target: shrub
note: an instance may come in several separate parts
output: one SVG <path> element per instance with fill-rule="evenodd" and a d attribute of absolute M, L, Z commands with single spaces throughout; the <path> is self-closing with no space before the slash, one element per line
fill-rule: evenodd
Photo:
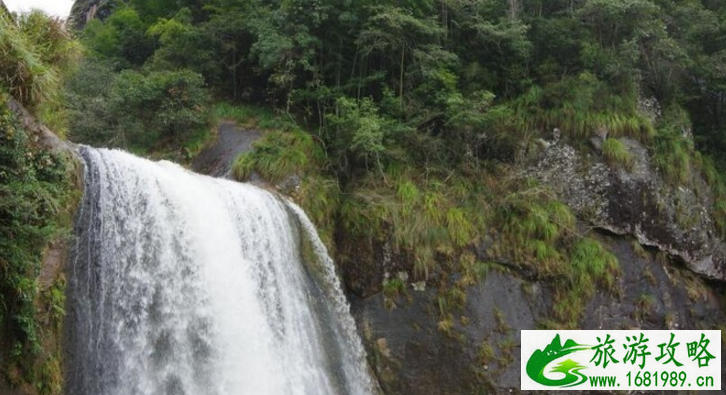
<path fill-rule="evenodd" d="M 199 74 L 186 70 L 143 73 L 129 70 L 120 73 L 111 86 L 109 100 L 109 116 L 118 122 L 117 133 L 125 145 L 138 148 L 151 148 L 154 144 L 163 143 L 176 146 L 199 130 L 208 128 L 209 116 L 206 108 L 209 98 L 203 79 Z"/>
<path fill-rule="evenodd" d="M 63 295 L 64 281 L 56 279 L 50 289 L 40 289 L 38 278 L 40 274 L 43 251 L 51 240 L 60 238 L 70 231 L 72 214 L 70 208 L 73 196 L 70 190 L 71 180 L 67 159 L 32 146 L 29 137 L 6 107 L 6 98 L 0 95 L 0 272 L 0 335 L 3 339 L 0 351 L 2 358 L 0 363 L 5 371 L 11 367 L 18 373 L 15 384 L 31 383 L 45 393 L 60 394 L 58 384 L 63 380 L 56 357 L 47 355 L 42 348 L 48 339 L 59 341 L 63 310 Z"/>
<path fill-rule="evenodd" d="M 214 120 L 227 120 L 235 122 L 241 126 L 249 128 L 256 128 L 266 130 L 291 131 L 296 128 L 295 122 L 291 118 L 278 114 L 273 110 L 267 108 L 250 105 L 234 105 L 227 102 L 220 102 L 215 104 L 213 111 Z"/>
<path fill-rule="evenodd" d="M 375 167 L 381 169 L 381 158 L 386 149 L 385 143 L 387 126 L 386 120 L 378 113 L 378 109 L 372 100 L 368 98 L 358 101 L 341 96 L 336 102 L 336 113 L 327 116 L 333 134 L 331 138 L 331 147 L 335 152 L 336 156 L 341 157 L 340 162 L 344 164 L 362 162 L 365 168 Z"/>
<path fill-rule="evenodd" d="M 315 142 L 310 134 L 297 130 L 288 132 L 274 131 L 269 132 L 253 143 L 253 150 L 242 154 L 234 161 L 232 168 L 233 176 L 239 181 L 246 181 L 254 170 L 265 179 L 272 182 L 278 182 L 294 174 L 301 174 L 313 169 L 322 162 L 324 154 L 321 147 Z"/>
<path fill-rule="evenodd" d="M 110 113 L 110 97 L 109 86 L 113 86 L 117 74 L 113 73 L 113 68 L 110 64 L 90 58 L 86 58 L 80 64 L 76 73 L 70 77 L 66 87 L 66 101 L 69 108 L 69 139 L 75 142 L 98 146 L 121 146 L 120 137 L 117 132 L 115 122 Z"/>

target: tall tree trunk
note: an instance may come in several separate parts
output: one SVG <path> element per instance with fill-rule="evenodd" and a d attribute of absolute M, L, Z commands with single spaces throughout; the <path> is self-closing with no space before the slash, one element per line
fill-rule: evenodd
<path fill-rule="evenodd" d="M 237 78 L 237 66 L 238 68 L 236 57 L 236 48 L 234 48 L 233 51 L 233 65 L 232 69 L 233 75 L 233 97 L 234 101 L 237 101 L 238 97 L 237 92 L 237 87 L 238 83 Z"/>
<path fill-rule="evenodd" d="M 404 77 L 405 45 L 403 45 L 402 48 L 400 67 L 399 93 L 399 97 L 401 105 L 401 111 L 403 114 L 404 104 L 404 99 L 403 95 L 404 83 L 403 79 Z"/>
<path fill-rule="evenodd" d="M 511 21 L 515 21 L 518 19 L 521 5 L 520 0 L 507 0 L 509 8 L 508 10 L 509 18 Z"/>

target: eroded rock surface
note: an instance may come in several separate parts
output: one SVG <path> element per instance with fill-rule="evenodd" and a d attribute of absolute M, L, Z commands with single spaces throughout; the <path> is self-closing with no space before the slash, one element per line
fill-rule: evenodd
<path fill-rule="evenodd" d="M 490 271 L 485 280 L 467 290 L 467 301 L 462 311 L 454 311 L 454 328 L 448 335 L 438 328 L 439 316 L 436 290 L 430 287 L 424 292 L 413 291 L 413 284 L 408 284 L 407 295 L 398 297 L 394 309 L 388 307 L 381 293 L 365 298 L 352 298 L 352 310 L 385 394 L 497 394 L 520 393 L 520 329 L 535 329 L 551 316 L 552 289 L 550 284 L 523 279 L 516 273 L 504 269 Z M 581 329 L 677 329 L 716 328 L 726 321 L 719 299 L 719 292 L 701 278 L 667 258 L 667 254 L 660 253 L 654 248 L 643 249 L 634 239 L 606 233 L 593 234 L 618 257 L 622 271 L 615 293 L 598 291 L 586 306 L 580 325 Z M 726 365 L 721 370 L 726 381 Z M 726 345 L 722 343 L 722 352 L 726 352 Z"/>
<path fill-rule="evenodd" d="M 527 169 L 528 174 L 554 190 L 560 199 L 573 209 L 579 216 L 595 226 L 622 235 L 633 235 L 641 244 L 655 247 L 683 260 L 690 269 L 708 278 L 726 280 L 726 243 L 719 238 L 711 217 L 712 198 L 708 187 L 701 176 L 692 171 L 692 187 L 672 186 L 666 182 L 651 162 L 647 149 L 638 141 L 622 138 L 633 159 L 633 168 L 629 171 L 608 166 L 597 153 L 583 154 L 564 142 L 547 144 L 541 154 Z"/>
<path fill-rule="evenodd" d="M 239 154 L 250 150 L 253 142 L 263 135 L 260 131 L 242 128 L 232 122 L 224 121 L 219 124 L 217 131 L 217 137 L 215 142 L 200 152 L 195 158 L 192 164 L 192 169 L 196 172 L 217 177 L 222 177 L 228 174 L 234 161 Z"/>

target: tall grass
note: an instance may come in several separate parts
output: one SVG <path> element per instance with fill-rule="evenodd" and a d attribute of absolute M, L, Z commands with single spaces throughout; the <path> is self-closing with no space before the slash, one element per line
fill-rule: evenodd
<path fill-rule="evenodd" d="M 666 181 L 673 185 L 682 185 L 689 186 L 691 182 L 691 177 L 692 173 L 691 164 L 692 143 L 686 139 L 679 136 L 667 135 L 661 135 L 658 139 L 653 157 L 655 164 L 663 175 Z"/>
<path fill-rule="evenodd" d="M 496 204 L 496 212 L 492 220 L 495 227 L 500 230 L 500 235 L 490 252 L 494 257 L 510 263 L 539 278 L 555 284 L 555 296 L 552 326 L 576 328 L 586 305 L 598 286 L 613 293 L 617 291 L 616 280 L 620 273 L 618 259 L 598 241 L 586 235 L 581 235 L 577 230 L 575 217 L 568 207 L 555 199 L 546 189 L 525 182 Z"/>
<path fill-rule="evenodd" d="M 568 254 L 568 263 L 564 272 L 565 281 L 556 283 L 554 304 L 553 309 L 556 326 L 574 329 L 578 327 L 587 303 L 594 294 L 598 286 L 603 289 L 612 293 L 617 293 L 617 279 L 620 275 L 621 271 L 617 257 L 610 252 L 598 241 L 589 237 L 582 237 L 571 245 Z"/>
<path fill-rule="evenodd" d="M 564 135 L 577 140 L 586 139 L 596 133 L 610 137 L 630 137 L 649 144 L 656 136 L 656 129 L 649 119 L 637 111 L 633 93 L 623 96 L 622 92 L 615 91 L 589 73 L 583 73 L 577 76 L 565 78 L 544 88 L 536 87 L 506 105 L 517 115 L 512 119 L 520 119 L 521 123 L 507 126 L 508 132 L 520 134 L 529 130 L 550 131 L 557 127 Z M 505 130 L 494 128 L 499 133 Z"/>
<path fill-rule="evenodd" d="M 716 229 L 722 239 L 726 240 L 726 177 L 725 172 L 717 168 L 713 160 L 709 157 L 698 154 L 696 158 L 702 174 L 707 184 L 711 188 L 713 202 L 712 213 Z"/>
<path fill-rule="evenodd" d="M 317 173 L 313 174 L 309 174 L 303 179 L 299 190 L 294 193 L 293 197 L 300 205 L 315 225 L 322 240 L 326 245 L 331 253 L 335 252 L 334 234 L 336 226 L 337 212 L 340 205 L 341 194 L 338 182 L 336 179 Z"/>
<path fill-rule="evenodd" d="M 653 161 L 668 182 L 673 185 L 691 186 L 692 176 L 692 157 L 695 153 L 692 139 L 686 136 L 686 131 L 691 128 L 691 122 L 688 113 L 682 108 L 674 104 L 665 108 L 662 116 L 658 123 L 658 135 L 655 141 L 653 152 Z"/>
<path fill-rule="evenodd" d="M 420 278 L 427 278 L 439 265 L 439 259 L 455 259 L 466 247 L 474 245 L 484 232 L 487 214 L 481 211 L 487 206 L 480 188 L 465 187 L 466 179 L 453 176 L 449 178 L 435 176 L 421 177 L 411 168 L 401 170 L 395 165 L 386 171 L 386 181 L 373 175 L 361 180 L 352 188 L 355 192 L 343 198 L 340 214 L 341 225 L 351 235 L 376 243 L 391 241 L 395 252 L 408 256 L 413 263 L 415 275 Z"/>
<path fill-rule="evenodd" d="M 551 275 L 561 271 L 565 262 L 561 247 L 566 239 L 574 232 L 575 218 L 571 211 L 563 204 L 557 201 L 543 189 L 535 188 L 512 194 L 504 198 L 498 206 L 494 220 L 501 232 L 501 237 L 493 252 L 500 256 L 507 257 L 519 265 L 530 268 L 538 273 L 545 275 Z"/>
<path fill-rule="evenodd" d="M 64 79 L 72 70 L 81 54 L 80 44 L 74 40 L 60 19 L 47 16 L 40 11 L 35 11 L 25 14 L 20 14 L 16 20 L 0 8 L 0 82 L 15 99 L 39 116 L 42 121 L 60 132 L 64 132 L 67 121 L 62 104 L 62 90 Z"/>
<path fill-rule="evenodd" d="M 631 154 L 626 146 L 621 141 L 616 138 L 607 138 L 602 145 L 602 153 L 604 158 L 611 166 L 624 168 L 629 171 L 631 171 L 634 165 L 634 161 Z"/>
<path fill-rule="evenodd" d="M 288 132 L 280 131 L 272 131 L 253 143 L 253 149 L 240 155 L 233 164 L 232 168 L 233 176 L 239 181 L 246 181 L 254 170 L 268 181 L 278 182 L 294 174 L 302 174 L 321 165 L 325 157 L 322 148 L 313 139 L 311 135 L 297 129 Z"/>

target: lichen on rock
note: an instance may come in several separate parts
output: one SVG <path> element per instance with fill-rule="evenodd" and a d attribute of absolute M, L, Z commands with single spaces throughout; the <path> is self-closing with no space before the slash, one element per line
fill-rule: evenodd
<path fill-rule="evenodd" d="M 636 140 L 621 138 L 633 158 L 633 166 L 630 171 L 608 166 L 596 151 L 582 152 L 564 142 L 550 144 L 527 165 L 526 173 L 554 190 L 560 199 L 573 209 L 578 216 L 594 226 L 621 235 L 632 235 L 643 245 L 655 247 L 681 259 L 691 270 L 708 278 L 726 280 L 726 243 L 719 237 L 710 214 L 712 199 L 708 186 L 700 176 L 694 175 L 690 186 L 668 184 L 652 162 L 647 148 Z"/>

